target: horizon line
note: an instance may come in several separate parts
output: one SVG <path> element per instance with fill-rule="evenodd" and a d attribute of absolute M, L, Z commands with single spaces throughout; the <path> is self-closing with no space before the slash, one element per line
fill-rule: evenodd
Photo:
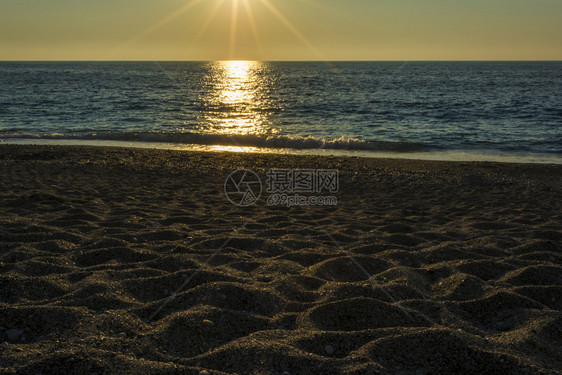
<path fill-rule="evenodd" d="M 23 59 L 22 60 L 0 59 L 0 62 L 214 62 L 237 61 L 260 62 L 316 62 L 320 63 L 333 62 L 402 62 L 406 61 L 411 62 L 562 62 L 562 59 L 440 59 L 393 59 L 395 60 L 387 59 L 374 60 L 368 59 L 360 59 L 342 60 L 338 59 L 332 60 L 315 60 L 311 59 L 301 60 L 273 60 L 219 59 L 214 60 L 210 59 L 178 60 L 135 59 L 97 60 L 63 59 L 59 60 Z"/>

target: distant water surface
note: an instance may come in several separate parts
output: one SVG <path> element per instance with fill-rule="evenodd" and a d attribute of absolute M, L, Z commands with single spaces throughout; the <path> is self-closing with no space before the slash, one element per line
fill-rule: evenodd
<path fill-rule="evenodd" d="M 172 148 L 268 150 L 278 152 L 358 154 L 362 156 L 423 155 L 427 158 L 441 158 L 445 155 L 465 155 L 465 159 L 483 160 L 503 157 L 507 159 L 562 162 L 562 62 L 342 62 L 334 63 L 294 62 L 2 62 L 0 66 L 0 141 L 35 143 L 61 141 L 118 142 L 145 146 L 168 145 Z"/>

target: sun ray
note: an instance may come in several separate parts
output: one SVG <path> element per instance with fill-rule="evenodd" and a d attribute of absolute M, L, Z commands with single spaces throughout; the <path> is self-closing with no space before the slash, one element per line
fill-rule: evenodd
<path fill-rule="evenodd" d="M 249 24 L 257 46 L 260 59 L 263 59 L 264 53 L 263 54 L 263 49 L 256 22 L 255 21 L 251 7 L 248 0 L 242 0 L 247 16 L 248 16 Z"/>
<path fill-rule="evenodd" d="M 129 40 L 127 44 L 132 44 L 136 42 L 159 29 L 166 24 L 184 13 L 199 3 L 200 3 L 204 0 L 192 0 L 174 11 L 154 24 L 150 26 Z"/>
<path fill-rule="evenodd" d="M 223 4 L 225 0 L 217 0 L 201 26 L 200 25 L 199 30 L 195 36 L 191 40 L 190 46 L 186 54 L 187 55 L 192 52 L 195 47 L 203 35 L 207 30 L 220 8 Z"/>
<path fill-rule="evenodd" d="M 290 31 L 304 44 L 323 61 L 332 72 L 342 79 L 345 85 L 349 87 L 361 100 L 370 105 L 368 100 L 361 90 L 356 87 L 335 65 L 326 58 L 324 54 L 305 37 L 269 0 L 259 0 L 278 20 L 284 24 L 286 28 Z"/>
<path fill-rule="evenodd" d="M 131 38 L 120 43 L 110 49 L 108 54 L 115 57 L 119 56 L 123 49 L 129 47 L 148 35 L 149 35 L 163 26 L 167 23 L 176 18 L 203 1 L 204 0 L 191 0 L 191 1 L 182 6 L 158 21 L 132 37 Z M 89 64 L 85 66 L 84 70 L 93 65 L 94 65 L 94 61 Z"/>
<path fill-rule="evenodd" d="M 304 44 L 322 60 L 327 60 L 320 50 L 313 45 L 284 15 L 268 0 L 259 0 L 276 18 Z"/>
<path fill-rule="evenodd" d="M 236 40 L 237 27 L 238 15 L 239 0 L 233 0 L 232 3 L 231 28 L 230 26 L 230 41 L 229 58 L 231 61 L 234 57 L 234 52 Z"/>

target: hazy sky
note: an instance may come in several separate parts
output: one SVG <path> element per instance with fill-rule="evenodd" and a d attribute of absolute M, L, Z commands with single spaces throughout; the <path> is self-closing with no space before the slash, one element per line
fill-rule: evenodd
<path fill-rule="evenodd" d="M 194 0 L 0 0 L 0 60 L 218 60 L 231 59 L 254 60 L 552 60 L 562 60 L 562 0 Z"/>

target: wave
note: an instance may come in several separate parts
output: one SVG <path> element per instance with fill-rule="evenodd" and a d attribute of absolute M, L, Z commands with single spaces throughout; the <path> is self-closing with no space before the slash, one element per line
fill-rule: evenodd
<path fill-rule="evenodd" d="M 317 149 L 344 150 L 396 152 L 417 152 L 438 149 L 438 147 L 426 144 L 403 142 L 377 141 L 371 141 L 342 137 L 334 139 L 283 135 L 227 135 L 223 134 L 156 132 L 97 133 L 79 134 L 47 133 L 45 134 L 0 132 L 0 139 L 41 139 L 64 140 L 90 140 L 113 141 L 148 142 L 207 145 L 267 148 L 275 148 L 312 150 Z"/>

